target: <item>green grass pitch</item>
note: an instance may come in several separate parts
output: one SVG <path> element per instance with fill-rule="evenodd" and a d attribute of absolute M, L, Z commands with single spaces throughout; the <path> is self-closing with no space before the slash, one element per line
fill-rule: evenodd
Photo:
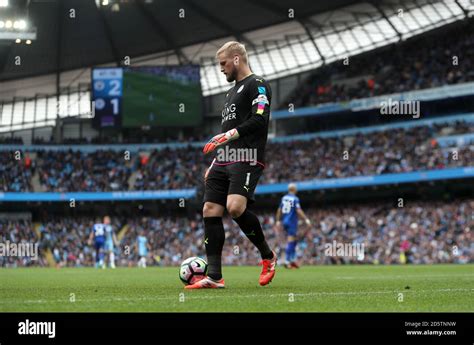
<path fill-rule="evenodd" d="M 224 267 L 224 277 L 226 281 L 226 289 L 216 290 L 184 290 L 178 276 L 178 267 L 165 268 L 151 267 L 145 269 L 133 268 L 123 268 L 100 270 L 92 268 L 66 268 L 61 269 L 39 268 L 0 269 L 0 312 L 13 311 L 59 311 L 76 312 L 93 311 L 194 312 L 221 312 L 225 311 L 248 312 L 284 312 L 288 311 L 321 312 L 373 311 L 404 312 L 449 312 L 474 311 L 474 265 L 425 265 L 421 266 L 307 266 L 297 270 L 289 270 L 279 267 L 273 282 L 267 287 L 258 286 L 259 267 Z"/>

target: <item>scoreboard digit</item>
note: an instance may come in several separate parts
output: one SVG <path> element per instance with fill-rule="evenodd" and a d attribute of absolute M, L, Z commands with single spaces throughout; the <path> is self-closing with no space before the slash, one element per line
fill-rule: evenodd
<path fill-rule="evenodd" d="M 123 72 L 122 68 L 98 68 L 93 70 L 92 75 L 92 101 L 94 102 L 95 114 L 94 121 L 97 127 L 120 127 L 121 123 L 123 80 Z"/>

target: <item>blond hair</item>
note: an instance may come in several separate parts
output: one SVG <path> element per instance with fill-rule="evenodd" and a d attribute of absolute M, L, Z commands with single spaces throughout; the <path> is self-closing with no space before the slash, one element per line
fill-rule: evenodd
<path fill-rule="evenodd" d="M 292 191 L 292 190 L 296 191 L 297 189 L 297 185 L 294 183 L 290 183 L 288 186 L 288 191 Z"/>
<path fill-rule="evenodd" d="M 226 42 L 221 48 L 220 47 L 216 53 L 216 59 L 221 53 L 225 53 L 228 56 L 232 56 L 237 55 L 241 56 L 243 62 L 247 64 L 248 62 L 248 57 L 247 52 L 244 45 L 239 42 L 235 41 L 228 41 L 230 42 Z"/>

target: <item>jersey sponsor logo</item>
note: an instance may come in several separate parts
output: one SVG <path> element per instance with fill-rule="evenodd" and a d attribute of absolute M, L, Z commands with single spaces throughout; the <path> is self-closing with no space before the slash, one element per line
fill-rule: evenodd
<path fill-rule="evenodd" d="M 222 122 L 220 123 L 223 123 L 230 120 L 236 119 L 236 105 L 234 104 L 228 105 L 228 103 L 225 103 L 224 108 L 222 112 Z"/>
<path fill-rule="evenodd" d="M 244 86 L 243 84 L 237 91 L 237 93 L 239 93 L 243 90 Z"/>
<path fill-rule="evenodd" d="M 264 87 L 258 87 L 258 92 L 261 94 L 266 94 L 266 88 Z"/>
<path fill-rule="evenodd" d="M 234 113 L 232 114 L 228 114 L 230 115 L 223 116 L 221 124 L 227 121 L 236 119 L 236 114 Z"/>

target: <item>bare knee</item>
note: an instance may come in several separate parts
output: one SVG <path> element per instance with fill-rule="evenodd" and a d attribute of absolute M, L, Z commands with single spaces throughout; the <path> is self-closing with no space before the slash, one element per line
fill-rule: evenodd
<path fill-rule="evenodd" d="M 221 205 L 214 203 L 210 202 L 206 202 L 204 203 L 203 212 L 203 217 L 222 217 L 224 209 L 225 208 Z"/>
<path fill-rule="evenodd" d="M 230 202 L 228 203 L 227 204 L 227 210 L 231 216 L 233 218 L 237 218 L 241 216 L 244 213 L 246 206 L 245 204 L 236 202 Z"/>

